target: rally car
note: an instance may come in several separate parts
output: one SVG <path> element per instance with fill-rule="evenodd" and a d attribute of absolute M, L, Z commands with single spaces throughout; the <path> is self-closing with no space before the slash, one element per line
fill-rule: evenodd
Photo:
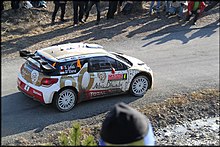
<path fill-rule="evenodd" d="M 29 51 L 25 50 L 20 51 L 20 56 L 27 60 L 21 67 L 18 76 L 17 85 L 19 90 L 25 94 L 45 104 L 53 103 L 57 109 L 63 112 L 71 110 L 76 104 L 83 101 L 112 95 L 116 95 L 128 92 L 135 96 L 141 97 L 145 94 L 147 90 L 153 88 L 153 73 L 150 67 L 138 59 L 121 53 L 111 52 L 104 49 L 103 46 L 97 44 L 79 43 L 69 43 L 49 47 L 37 50 L 33 54 Z"/>

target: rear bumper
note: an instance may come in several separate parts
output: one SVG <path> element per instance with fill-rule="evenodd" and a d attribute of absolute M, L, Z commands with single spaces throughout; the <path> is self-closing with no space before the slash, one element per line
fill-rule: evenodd
<path fill-rule="evenodd" d="M 38 101 L 42 103 L 46 103 L 44 102 L 43 93 L 27 85 L 18 78 L 17 84 L 18 86 L 17 85 L 18 90 L 19 90 L 28 96 L 33 98 Z"/>
<path fill-rule="evenodd" d="M 28 82 L 22 77 L 20 73 L 18 75 L 17 84 L 18 90 L 19 90 L 28 96 L 34 98 L 36 100 L 40 101 L 41 103 L 48 104 L 52 103 L 53 97 L 55 93 L 56 92 L 60 90 L 58 89 L 60 89 L 58 84 L 55 84 L 49 87 L 37 86 L 33 84 Z"/>

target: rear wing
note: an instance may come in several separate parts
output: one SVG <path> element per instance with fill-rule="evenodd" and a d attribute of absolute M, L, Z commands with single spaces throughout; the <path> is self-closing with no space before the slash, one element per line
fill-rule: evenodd
<path fill-rule="evenodd" d="M 27 60 L 32 63 L 45 72 L 53 72 L 56 68 L 54 67 L 46 61 L 42 60 L 38 55 L 37 57 L 34 53 L 30 53 L 32 52 L 25 50 L 21 50 L 23 51 L 19 51 L 20 57 L 25 58 L 23 59 Z"/>

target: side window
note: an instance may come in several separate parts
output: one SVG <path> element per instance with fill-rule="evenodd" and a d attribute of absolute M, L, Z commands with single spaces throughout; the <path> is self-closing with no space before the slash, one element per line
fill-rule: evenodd
<path fill-rule="evenodd" d="M 79 72 L 79 70 L 81 69 L 77 68 L 77 61 L 71 61 L 69 62 L 61 63 L 58 67 L 59 74 L 63 75 L 64 74 L 74 74 L 78 72 Z M 86 61 L 84 60 L 80 60 L 81 66 L 83 66 L 84 65 Z"/>
<path fill-rule="evenodd" d="M 115 59 L 113 59 L 106 57 L 93 57 L 95 58 L 91 58 L 89 62 L 89 72 L 96 72 L 107 71 L 111 71 L 111 68 L 114 67 L 116 64 L 115 61 L 111 61 Z M 115 65 L 113 67 L 112 64 L 110 63 L 114 63 Z"/>
<path fill-rule="evenodd" d="M 117 69 L 120 70 L 126 70 L 127 69 L 126 65 L 125 65 L 119 61 L 116 61 L 117 65 Z"/>

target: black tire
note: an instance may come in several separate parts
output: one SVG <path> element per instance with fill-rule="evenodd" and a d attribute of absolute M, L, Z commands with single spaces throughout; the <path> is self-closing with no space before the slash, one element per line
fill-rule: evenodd
<path fill-rule="evenodd" d="M 130 93 L 135 96 L 140 97 L 144 95 L 147 91 L 150 84 L 149 80 L 146 76 L 142 75 L 139 75 L 135 77 L 132 81 L 130 85 Z"/>
<path fill-rule="evenodd" d="M 75 105 L 77 100 L 77 96 L 74 90 L 73 90 L 69 88 L 65 89 L 64 89 L 60 91 L 55 95 L 53 103 L 54 103 L 54 105 L 59 111 L 64 112 L 70 111 Z"/>

